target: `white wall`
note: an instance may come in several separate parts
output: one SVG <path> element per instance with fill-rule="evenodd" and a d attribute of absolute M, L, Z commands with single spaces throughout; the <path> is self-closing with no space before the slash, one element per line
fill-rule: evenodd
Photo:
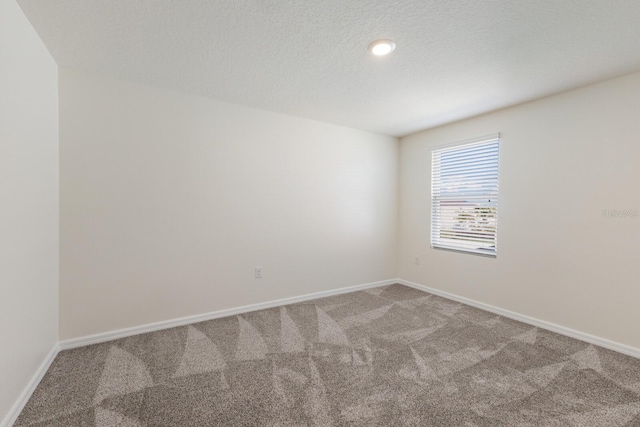
<path fill-rule="evenodd" d="M 398 139 L 308 120 L 256 110 L 78 71 L 60 68 L 61 179 L 61 340 L 70 338 L 228 308 L 396 277 L 398 150 Z M 254 279 L 254 266 L 264 267 L 264 279 Z"/>
<path fill-rule="evenodd" d="M 0 349 L 0 421 L 4 418 L 57 341 L 58 319 L 58 178 L 57 66 L 14 0 L 0 0 Z"/>
<path fill-rule="evenodd" d="M 640 209 L 640 73 L 628 76 L 409 136 L 401 140 L 401 184 L 399 272 L 401 278 L 635 347 L 640 348 L 640 286 L 638 270 L 640 263 L 640 218 L 608 218 L 602 215 L 605 209 Z M 500 167 L 500 195 L 498 219 L 498 259 L 429 249 L 430 198 L 430 151 L 435 146 L 496 132 L 502 132 Z M 415 254 L 421 257 L 421 265 L 413 264 Z"/>

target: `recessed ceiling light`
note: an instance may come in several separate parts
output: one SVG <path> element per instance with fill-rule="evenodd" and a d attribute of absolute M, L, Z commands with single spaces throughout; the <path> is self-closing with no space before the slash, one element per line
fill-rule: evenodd
<path fill-rule="evenodd" d="M 394 50 L 396 46 L 394 42 L 390 40 L 383 39 L 373 41 L 369 44 L 368 49 L 373 54 L 377 56 L 382 56 L 386 55 L 390 53 Z"/>

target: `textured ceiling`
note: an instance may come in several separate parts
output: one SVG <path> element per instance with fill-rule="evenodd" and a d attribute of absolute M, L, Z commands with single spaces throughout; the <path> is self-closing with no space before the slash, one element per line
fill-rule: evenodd
<path fill-rule="evenodd" d="M 59 65 L 94 70 L 130 80 L 180 90 L 238 104 L 399 136 L 627 73 L 640 70 L 640 0 L 396 0 L 390 1 L 342 0 L 18 0 Z M 395 52 L 387 58 L 373 58 L 365 48 L 376 38 L 390 38 L 398 44 Z"/>

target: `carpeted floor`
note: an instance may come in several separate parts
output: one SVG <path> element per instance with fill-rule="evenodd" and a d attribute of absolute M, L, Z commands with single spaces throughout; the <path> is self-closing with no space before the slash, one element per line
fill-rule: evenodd
<path fill-rule="evenodd" d="M 60 352 L 15 425 L 60 426 L 401 426 L 640 426 L 640 360 L 635 359 L 400 285 L 383 287 L 229 317 Z"/>

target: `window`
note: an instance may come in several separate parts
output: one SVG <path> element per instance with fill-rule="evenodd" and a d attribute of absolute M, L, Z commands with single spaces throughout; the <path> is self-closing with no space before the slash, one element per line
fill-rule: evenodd
<path fill-rule="evenodd" d="M 432 151 L 432 206 L 431 229 L 431 247 L 481 254 L 495 257 L 497 253 L 498 164 L 500 135 L 492 135 L 487 137 L 479 138 Z"/>

